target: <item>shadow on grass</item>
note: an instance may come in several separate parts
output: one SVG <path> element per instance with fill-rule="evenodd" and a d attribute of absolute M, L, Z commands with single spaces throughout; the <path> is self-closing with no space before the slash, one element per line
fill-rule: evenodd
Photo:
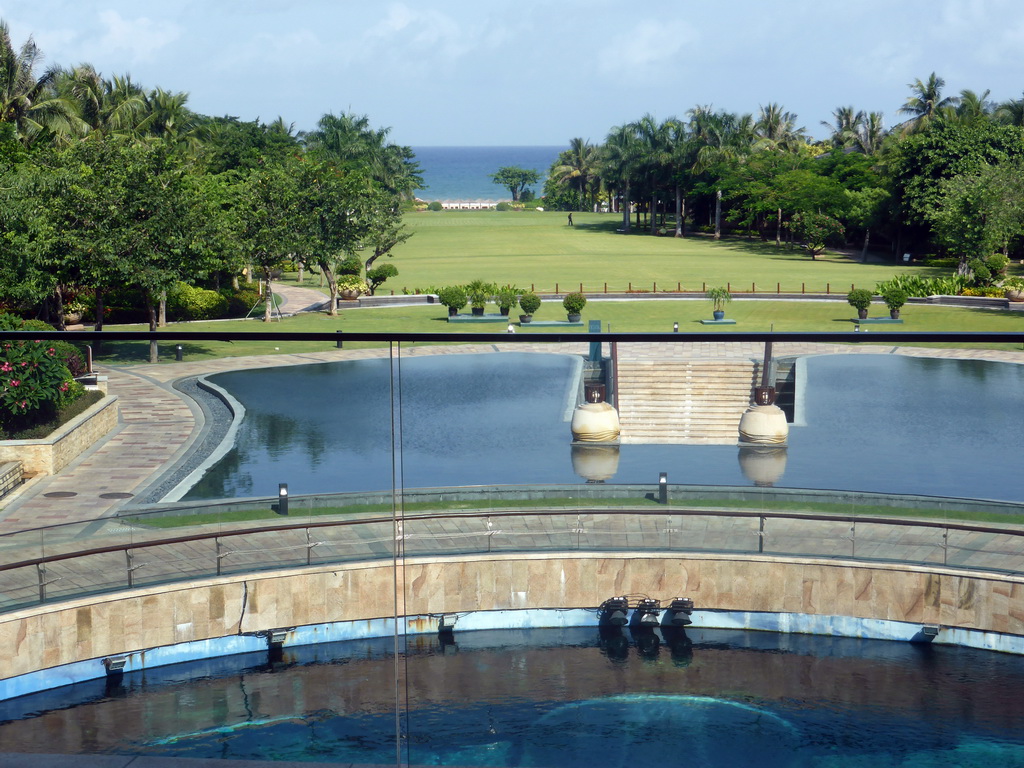
<path fill-rule="evenodd" d="M 101 364 L 125 365 L 149 363 L 149 342 L 119 341 L 104 341 L 100 343 L 94 343 L 93 350 L 94 362 Z M 158 358 L 160 362 L 173 362 L 177 360 L 177 347 L 180 346 L 183 360 L 199 357 L 207 358 L 215 355 L 214 348 L 203 344 L 192 342 L 160 342 L 158 346 Z"/>

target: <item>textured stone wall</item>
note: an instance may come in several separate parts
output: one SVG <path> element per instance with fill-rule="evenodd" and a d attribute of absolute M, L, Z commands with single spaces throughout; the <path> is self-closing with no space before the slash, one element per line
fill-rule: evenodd
<path fill-rule="evenodd" d="M 0 462 L 11 461 L 22 461 L 24 473 L 30 476 L 40 474 L 54 475 L 59 472 L 93 444 L 112 430 L 118 423 L 117 397 L 107 396 L 82 414 L 66 424 L 59 430 L 44 440 L 20 440 L 0 441 Z"/>
<path fill-rule="evenodd" d="M 834 561 L 757 558 L 637 556 L 623 555 L 517 555 L 408 562 L 398 570 L 401 615 L 509 609 L 595 607 L 611 595 L 645 595 L 663 600 L 682 595 L 693 598 L 698 609 L 799 613 L 911 622 L 1024 635 L 1024 578 L 894 565 L 846 564 Z M 7 648 L 0 678 L 108 655 L 273 628 L 394 616 L 395 581 L 390 561 L 379 564 L 352 564 L 225 578 L 83 599 L 0 616 L 0 647 Z"/>

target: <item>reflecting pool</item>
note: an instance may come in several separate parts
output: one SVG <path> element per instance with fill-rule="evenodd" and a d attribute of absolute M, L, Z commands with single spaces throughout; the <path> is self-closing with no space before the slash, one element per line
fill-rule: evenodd
<path fill-rule="evenodd" d="M 185 496 L 189 499 L 276 495 L 278 483 L 287 482 L 293 495 L 406 487 L 583 482 L 573 471 L 568 419 L 577 387 L 578 358 L 552 354 L 502 353 L 402 358 L 399 389 L 392 400 L 392 368 L 385 359 L 233 372 L 212 377 L 248 409 L 233 449 Z M 796 417 L 775 486 L 901 493 L 1023 501 L 1024 489 L 1014 471 L 1021 441 L 1017 415 L 1024 411 L 1024 367 L 1005 363 L 857 354 L 808 357 L 802 363 Z M 622 445 L 612 483 L 649 483 L 663 470 L 671 483 L 750 486 L 734 446 Z"/>
<path fill-rule="evenodd" d="M 731 767 L 755 762 L 764 766 L 1024 766 L 1024 713 L 1017 704 L 1024 680 L 1024 659 L 960 648 L 724 630 L 662 630 L 602 635 L 594 629 L 461 632 L 445 643 L 436 636 L 413 638 L 396 668 L 391 640 L 357 641 L 289 650 L 277 661 L 254 655 L 147 671 L 106 689 L 97 681 L 4 703 L 0 710 L 0 741 L 7 750 L 138 754 L 170 756 L 395 764 L 396 757 L 413 764 L 480 766 L 623 766 L 650 763 Z"/>

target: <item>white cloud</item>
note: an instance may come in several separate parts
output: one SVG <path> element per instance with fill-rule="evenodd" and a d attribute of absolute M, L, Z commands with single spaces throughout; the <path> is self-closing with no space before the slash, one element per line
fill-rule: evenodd
<path fill-rule="evenodd" d="M 100 49 L 119 51 L 126 51 L 131 61 L 147 61 L 153 59 L 156 52 L 178 39 L 182 29 L 175 23 L 164 21 L 157 21 L 144 17 L 133 19 L 126 19 L 115 11 L 104 11 L 99 14 L 100 20 L 105 29 L 99 44 Z"/>
<path fill-rule="evenodd" d="M 602 69 L 609 74 L 630 72 L 630 79 L 637 76 L 636 70 L 647 70 L 653 67 L 672 62 L 683 50 L 686 45 L 696 40 L 696 35 L 690 26 L 681 21 L 665 22 L 658 22 L 647 20 L 637 24 L 631 29 L 613 38 L 608 48 L 609 55 L 601 58 Z"/>

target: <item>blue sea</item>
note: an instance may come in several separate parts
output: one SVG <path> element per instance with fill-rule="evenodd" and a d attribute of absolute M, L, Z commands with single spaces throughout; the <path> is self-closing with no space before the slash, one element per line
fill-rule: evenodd
<path fill-rule="evenodd" d="M 562 146 L 460 147 L 413 147 L 417 159 L 421 167 L 425 187 L 415 193 L 421 200 L 506 200 L 511 197 L 507 189 L 494 183 L 490 176 L 503 166 L 516 166 L 537 171 L 541 177 L 539 184 L 530 186 L 539 197 L 548 171 L 560 152 L 569 147 Z"/>

